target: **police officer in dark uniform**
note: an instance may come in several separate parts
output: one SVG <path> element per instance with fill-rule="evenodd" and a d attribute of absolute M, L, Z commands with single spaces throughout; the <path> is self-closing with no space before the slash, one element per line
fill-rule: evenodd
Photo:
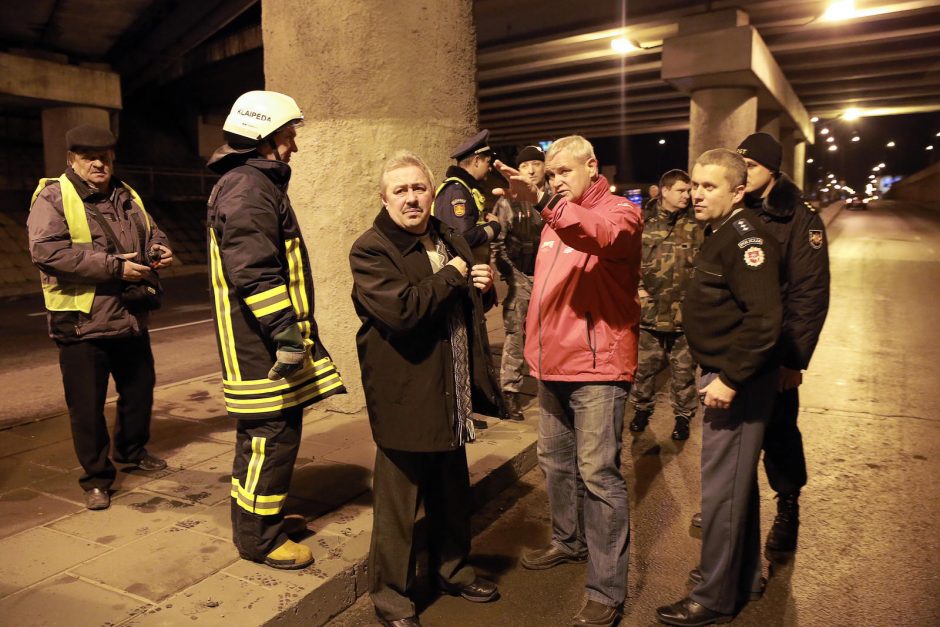
<path fill-rule="evenodd" d="M 756 214 L 743 206 L 747 171 L 743 157 L 729 150 L 717 149 L 701 154 L 692 171 L 692 200 L 696 218 L 708 224 L 682 310 L 686 335 L 695 360 L 703 367 L 700 393 L 704 406 L 702 458 L 702 515 L 703 538 L 698 582 L 688 597 L 657 610 L 658 620 L 671 625 L 696 626 L 729 621 L 747 601 L 760 596 L 764 584 L 761 577 L 759 499 L 756 471 L 766 428 L 776 395 L 777 365 L 774 349 L 780 332 L 782 311 L 779 277 L 779 247 Z"/>
<path fill-rule="evenodd" d="M 744 204 L 758 215 L 763 225 L 780 244 L 783 270 L 782 276 L 783 322 L 778 348 L 780 367 L 777 396 L 772 419 L 768 425 L 764 443 L 764 467 L 771 487 L 777 494 L 777 515 L 766 541 L 766 548 L 776 551 L 792 551 L 796 549 L 799 524 L 798 497 L 808 478 L 801 434 L 797 425 L 799 406 L 798 388 L 802 381 L 802 371 L 807 368 L 821 333 L 828 310 L 830 275 L 825 229 L 822 219 L 812 206 L 803 201 L 800 189 L 781 171 L 782 146 L 767 133 L 756 133 L 747 137 L 737 148 L 749 167 Z"/>
<path fill-rule="evenodd" d="M 489 244 L 499 234 L 500 226 L 496 216 L 485 211 L 484 205 L 485 201 L 484 190 L 481 184 L 490 170 L 493 158 L 492 149 L 488 146 L 489 131 L 484 129 L 459 145 L 450 157 L 458 162 L 447 169 L 445 179 L 437 189 L 433 207 L 433 215 L 462 235 L 474 251 L 475 257 L 481 263 L 489 262 Z"/>

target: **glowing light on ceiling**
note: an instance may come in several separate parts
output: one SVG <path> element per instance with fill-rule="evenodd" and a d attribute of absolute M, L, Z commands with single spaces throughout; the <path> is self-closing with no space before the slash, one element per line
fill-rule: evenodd
<path fill-rule="evenodd" d="M 852 120 L 856 120 L 863 115 L 860 109 L 852 107 L 854 108 L 845 109 L 847 110 L 843 114 L 843 119 L 851 121 Z"/>
<path fill-rule="evenodd" d="M 625 54 L 639 49 L 639 47 L 629 39 L 625 37 L 618 37 L 610 41 L 611 48 L 616 52 L 621 54 Z"/>
<path fill-rule="evenodd" d="M 822 135 L 828 135 L 830 131 L 829 130 L 828 128 L 823 128 L 818 132 Z"/>
<path fill-rule="evenodd" d="M 837 21 L 855 18 L 857 14 L 854 1 L 850 0 L 841 0 L 839 1 L 831 2 L 822 15 L 820 19 L 824 21 Z"/>

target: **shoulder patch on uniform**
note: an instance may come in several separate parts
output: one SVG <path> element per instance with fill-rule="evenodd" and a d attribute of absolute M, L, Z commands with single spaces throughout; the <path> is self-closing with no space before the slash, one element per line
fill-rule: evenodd
<path fill-rule="evenodd" d="M 766 258 L 764 250 L 757 246 L 751 246 L 744 251 L 744 260 L 746 265 L 751 268 L 760 268 L 764 263 Z"/>
<path fill-rule="evenodd" d="M 764 244 L 764 240 L 759 237 L 749 237 L 742 240 L 738 243 L 738 247 L 743 249 L 748 246 L 753 245 L 760 246 Z"/>
<path fill-rule="evenodd" d="M 452 204 L 454 215 L 458 217 L 463 217 L 466 213 L 466 199 L 458 199 L 453 201 L 452 200 Z"/>
<path fill-rule="evenodd" d="M 809 230 L 809 243 L 812 248 L 817 250 L 821 248 L 823 244 L 824 239 L 822 230 Z"/>
<path fill-rule="evenodd" d="M 733 222 L 733 226 L 738 233 L 742 235 L 755 230 L 748 220 L 744 218 L 740 218 Z"/>

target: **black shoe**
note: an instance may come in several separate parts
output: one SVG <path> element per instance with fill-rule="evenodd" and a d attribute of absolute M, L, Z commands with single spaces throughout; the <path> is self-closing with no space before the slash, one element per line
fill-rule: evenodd
<path fill-rule="evenodd" d="M 702 526 L 702 516 L 701 511 L 693 515 L 690 522 L 691 526 L 699 528 L 703 527 Z"/>
<path fill-rule="evenodd" d="M 718 623 L 729 623 L 735 616 L 722 614 L 709 609 L 687 597 L 671 605 L 659 607 L 656 612 L 659 621 L 666 624 L 684 627 L 698 627 Z"/>
<path fill-rule="evenodd" d="M 524 416 L 519 398 L 519 394 L 516 392 L 503 392 L 507 414 L 507 419 L 515 421 L 524 421 Z"/>
<path fill-rule="evenodd" d="M 110 495 L 107 489 L 93 488 L 85 492 L 85 505 L 88 510 L 104 510 L 109 508 L 110 504 Z"/>
<path fill-rule="evenodd" d="M 146 452 L 137 462 L 137 467 L 143 471 L 159 471 L 167 468 L 167 462 L 164 460 L 153 456 Z"/>
<path fill-rule="evenodd" d="M 643 432 L 649 423 L 652 412 L 637 410 L 635 413 L 634 417 L 629 426 L 630 431 L 636 433 Z"/>
<path fill-rule="evenodd" d="M 417 616 L 411 616 L 399 619 L 389 620 L 378 617 L 379 620 L 383 626 L 390 627 L 420 627 L 421 624 Z"/>
<path fill-rule="evenodd" d="M 580 556 L 568 554 L 558 548 L 554 544 L 544 549 L 536 549 L 525 554 L 521 559 L 521 563 L 526 569 L 535 570 L 549 569 L 558 565 L 569 563 L 582 563 L 586 562 L 586 555 Z"/>
<path fill-rule="evenodd" d="M 690 419 L 683 416 L 676 416 L 674 430 L 671 436 L 673 440 L 682 441 L 687 440 L 690 435 Z"/>
<path fill-rule="evenodd" d="M 586 600 L 585 604 L 578 613 L 573 618 L 572 624 L 575 626 L 591 626 L 610 627 L 616 624 L 620 618 L 622 611 L 620 606 L 614 607 L 610 606 L 591 600 Z"/>
<path fill-rule="evenodd" d="M 799 523 L 799 506 L 798 502 L 799 492 L 787 495 L 783 494 L 776 495 L 777 501 L 777 514 L 767 537 L 765 548 L 772 551 L 783 552 L 791 552 L 796 550 L 798 537 Z"/>
<path fill-rule="evenodd" d="M 460 596 L 472 602 L 483 603 L 489 602 L 495 600 L 499 597 L 499 592 L 496 584 L 480 577 L 476 577 L 472 583 L 462 587 L 452 587 L 440 582 L 440 587 L 442 591 L 453 596 Z"/>
<path fill-rule="evenodd" d="M 689 572 L 689 582 L 695 586 L 703 582 L 703 576 L 699 567 L 696 567 Z M 766 578 L 761 577 L 761 586 L 759 590 L 749 592 L 748 597 L 749 601 L 757 601 L 761 599 L 765 588 L 766 588 Z"/>
<path fill-rule="evenodd" d="M 488 424 L 486 420 L 475 418 L 471 418 L 471 421 L 475 430 L 484 430 L 488 428 Z"/>

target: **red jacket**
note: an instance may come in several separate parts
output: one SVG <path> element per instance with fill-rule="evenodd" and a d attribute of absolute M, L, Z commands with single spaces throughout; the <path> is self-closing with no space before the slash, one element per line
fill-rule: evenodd
<path fill-rule="evenodd" d="M 540 213 L 546 222 L 536 260 L 533 292 L 527 316 L 525 354 L 532 376 L 544 381 L 633 381 L 637 362 L 637 344 L 640 307 L 637 293 L 641 255 L 642 219 L 639 207 L 609 192 L 609 182 L 601 175 L 576 204 L 558 194 L 547 200 Z"/>

